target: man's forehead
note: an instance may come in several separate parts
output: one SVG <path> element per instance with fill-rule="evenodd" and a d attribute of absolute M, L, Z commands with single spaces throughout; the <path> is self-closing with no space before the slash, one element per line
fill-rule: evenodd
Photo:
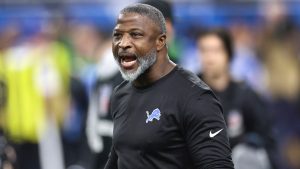
<path fill-rule="evenodd" d="M 117 21 L 117 23 L 115 29 L 117 29 L 124 26 L 129 27 L 133 27 L 137 26 L 141 28 L 147 28 L 154 27 L 155 30 L 157 26 L 151 19 L 146 16 L 141 15 L 137 13 L 133 13 L 129 12 L 131 13 L 123 13 L 119 14 Z"/>
<path fill-rule="evenodd" d="M 123 13 L 119 14 L 117 21 L 117 23 L 130 22 L 141 21 L 146 22 L 150 20 L 149 18 L 140 14 L 131 12 L 129 14 L 129 12 L 127 13 Z"/>

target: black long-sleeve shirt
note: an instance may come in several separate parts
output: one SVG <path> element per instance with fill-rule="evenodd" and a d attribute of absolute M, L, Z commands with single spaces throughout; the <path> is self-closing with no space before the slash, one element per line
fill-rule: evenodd
<path fill-rule="evenodd" d="M 231 153 L 221 106 L 211 90 L 195 75 L 177 66 L 170 73 L 149 86 L 142 88 L 137 88 L 128 82 L 124 82 L 116 88 L 112 96 L 111 111 L 114 122 L 113 145 L 111 153 L 105 169 L 214 169 L 218 168 L 227 169 L 233 169 L 233 165 L 231 159 Z"/>

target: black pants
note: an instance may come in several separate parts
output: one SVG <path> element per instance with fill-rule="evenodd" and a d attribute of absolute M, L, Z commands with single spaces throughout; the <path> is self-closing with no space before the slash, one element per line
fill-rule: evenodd
<path fill-rule="evenodd" d="M 15 144 L 14 146 L 16 153 L 17 157 L 16 164 L 17 169 L 41 169 L 40 163 L 39 152 L 38 144 L 28 143 L 24 143 L 20 144 Z"/>

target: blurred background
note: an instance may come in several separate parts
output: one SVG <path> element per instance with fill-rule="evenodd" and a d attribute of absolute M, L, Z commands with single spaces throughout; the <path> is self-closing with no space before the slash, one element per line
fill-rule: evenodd
<path fill-rule="evenodd" d="M 109 100 L 113 88 L 122 81 L 111 52 L 111 34 L 120 9 L 136 0 L 23 0 L 0 0 L 0 169 L 100 169 L 104 167 L 111 144 L 112 122 L 109 112 Z M 215 92 L 224 104 L 225 119 L 231 134 L 230 139 L 233 150 L 233 159 L 237 169 L 300 169 L 300 1 L 271 0 L 177 0 L 162 2 L 153 0 L 145 2 L 160 9 L 167 20 L 169 55 L 174 62 L 204 78 L 208 76 L 205 71 L 214 68 L 212 60 L 208 61 L 205 51 L 205 30 L 221 29 L 229 32 L 232 43 L 230 58 L 226 63 L 230 81 L 242 86 L 235 95 L 235 88 L 226 90 L 226 96 L 221 94 L 227 87 L 220 91 L 217 86 Z M 227 52 L 228 48 L 221 42 L 220 48 L 208 46 L 210 53 Z M 206 78 L 209 85 L 215 86 L 212 81 Z M 236 101 L 245 99 L 243 103 Z M 223 62 L 217 57 L 217 62 Z"/>

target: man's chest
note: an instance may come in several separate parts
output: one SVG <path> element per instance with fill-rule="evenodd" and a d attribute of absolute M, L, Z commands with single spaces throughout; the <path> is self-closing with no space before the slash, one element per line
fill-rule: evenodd
<path fill-rule="evenodd" d="M 116 115 L 114 119 L 114 145 L 116 149 L 122 150 L 123 148 L 136 149 L 145 151 L 149 151 L 163 149 L 168 149 L 174 145 L 179 144 L 183 142 L 183 138 L 181 134 L 179 123 L 178 111 L 176 100 L 172 98 L 166 96 L 158 95 L 154 95 L 144 96 L 134 95 L 125 102 L 119 102 L 122 103 L 113 110 Z"/>

